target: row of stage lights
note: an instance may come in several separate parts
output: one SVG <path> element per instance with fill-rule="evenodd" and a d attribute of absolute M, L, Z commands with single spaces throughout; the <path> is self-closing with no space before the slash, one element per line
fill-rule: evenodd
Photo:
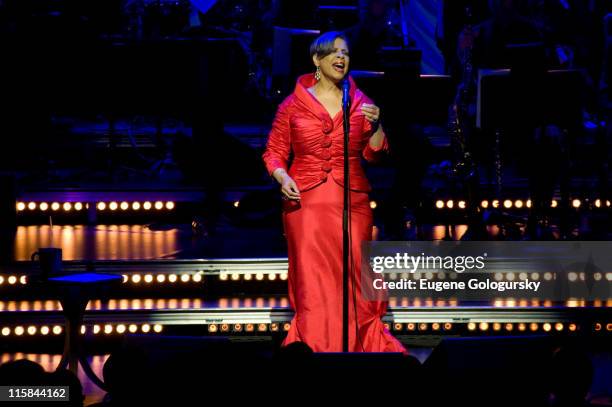
<path fill-rule="evenodd" d="M 159 324 L 146 324 L 119 324 L 115 325 L 109 324 L 85 326 L 81 326 L 80 334 L 84 335 L 89 332 L 95 335 L 102 334 L 108 335 L 113 334 L 138 333 L 161 333 L 163 330 L 163 325 Z M 5 326 L 0 329 L 0 334 L 2 337 L 15 336 L 34 336 L 38 335 L 42 336 L 57 335 L 61 335 L 64 331 L 64 327 L 60 325 L 48 326 L 49 325 L 38 326 L 34 325 L 26 326 L 19 325 L 12 327 Z"/>
<path fill-rule="evenodd" d="M 134 273 L 129 275 L 125 274 L 122 275 L 124 284 L 142 284 L 146 285 L 153 284 L 178 283 L 176 282 L 187 283 L 201 283 L 205 280 L 202 272 L 197 273 L 169 274 L 146 274 Z M 286 281 L 288 277 L 287 272 L 275 273 L 267 273 L 260 272 L 256 273 L 220 273 L 218 278 L 222 281 L 265 281 Z M 556 280 L 557 276 L 551 272 L 544 272 L 540 277 L 540 273 L 534 272 L 530 273 L 522 272 L 517 273 L 513 272 L 498 272 L 493 274 L 496 281 L 501 281 L 505 280 L 509 281 L 530 279 L 536 281 L 542 279 L 546 281 Z M 443 272 L 434 273 L 429 271 L 424 273 L 419 272 L 411 273 L 390 273 L 388 277 L 392 280 L 397 279 L 398 275 L 403 279 L 413 279 L 417 280 L 423 277 L 431 281 L 434 277 L 440 280 L 446 280 L 447 274 Z M 27 276 L 23 275 L 20 276 L 12 275 L 5 276 L 0 274 L 0 286 L 6 285 L 11 286 L 26 285 L 28 282 Z M 568 272 L 567 277 L 568 281 L 573 282 L 584 282 L 586 277 L 585 272 Z M 593 280 L 597 282 L 604 280 L 612 283 L 612 272 L 601 273 L 600 271 L 593 274 Z M 449 273 L 448 278 L 453 279 L 457 278 L 457 273 Z"/>
<path fill-rule="evenodd" d="M 557 274 L 550 272 L 542 272 L 544 273 L 533 272 L 529 273 L 525 272 L 495 272 L 492 277 L 497 281 L 505 281 L 525 280 L 529 279 L 535 281 L 542 279 L 545 281 L 557 280 Z M 458 274 L 453 272 L 449 273 L 443 272 L 431 272 L 433 271 L 421 272 L 417 271 L 413 273 L 402 273 L 392 272 L 388 274 L 390 280 L 394 280 L 400 277 L 403 279 L 411 279 L 418 280 L 424 277 L 428 280 L 433 280 L 435 278 L 439 280 L 445 280 L 447 277 L 452 280 L 457 279 Z M 571 282 L 584 282 L 587 275 L 583 272 L 569 272 L 566 279 Z M 597 282 L 605 280 L 612 283 L 612 272 L 601 273 L 596 271 L 593 275 L 593 280 Z"/>
<path fill-rule="evenodd" d="M 443 323 L 394 323 L 390 324 L 385 322 L 384 325 L 386 329 L 398 332 L 438 332 L 451 331 L 458 326 L 465 325 L 468 331 L 473 332 L 477 331 L 486 332 L 512 332 L 516 331 L 521 332 L 575 332 L 581 329 L 577 323 L 565 323 L 561 322 L 551 323 L 526 323 L 470 322 L 466 324 L 454 324 L 449 322 Z M 244 324 L 240 323 L 230 324 L 225 323 L 208 325 L 208 333 L 214 333 L 271 332 L 288 331 L 291 325 L 288 321 L 284 323 L 248 323 Z M 602 331 L 612 332 L 612 323 L 604 323 L 598 322 L 593 324 L 593 331 L 599 332 Z"/>
<path fill-rule="evenodd" d="M 526 200 L 517 199 L 515 200 L 508 199 L 504 200 L 482 200 L 479 206 L 484 209 L 491 208 L 497 209 L 502 207 L 506 209 L 510 209 L 514 208 L 518 209 L 527 208 L 531 208 L 532 202 L 530 199 Z M 435 207 L 438 209 L 452 209 L 456 208 L 461 209 L 467 209 L 467 202 L 463 200 L 454 201 L 456 200 L 448 199 L 450 200 L 435 200 Z M 596 199 L 592 205 L 596 208 L 611 207 L 611 200 L 606 200 L 605 202 L 600 199 Z M 576 209 L 578 209 L 590 202 L 587 200 L 573 199 L 571 202 L 571 206 Z M 558 207 L 560 201 L 552 200 L 550 206 L 552 208 Z"/>
<path fill-rule="evenodd" d="M 171 211 L 175 209 L 176 205 L 174 201 L 157 201 L 153 202 L 149 201 L 141 202 L 138 201 L 130 202 L 125 201 L 121 202 L 112 201 L 110 202 L 98 202 L 94 204 L 97 211 L 126 211 L 130 210 L 135 211 L 164 210 Z M 17 202 L 16 206 L 17 212 L 32 211 L 38 211 L 42 212 L 51 211 L 56 212 L 61 211 L 68 212 L 75 211 L 79 212 L 90 207 L 90 203 L 72 202 L 66 202 L 62 203 L 56 202 L 49 203 L 45 202 Z"/>

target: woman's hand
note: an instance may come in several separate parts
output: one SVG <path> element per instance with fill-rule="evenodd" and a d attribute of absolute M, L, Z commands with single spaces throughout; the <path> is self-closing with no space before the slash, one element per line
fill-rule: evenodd
<path fill-rule="evenodd" d="M 274 178 L 281 184 L 281 191 L 283 195 L 283 199 L 300 200 L 300 193 L 294 180 L 289 176 L 285 170 L 278 168 L 273 174 Z"/>
<path fill-rule="evenodd" d="M 367 104 L 365 103 L 361 105 L 361 110 L 367 120 L 372 123 L 373 131 L 375 132 L 377 128 L 379 123 L 380 113 L 380 108 L 373 104 Z"/>

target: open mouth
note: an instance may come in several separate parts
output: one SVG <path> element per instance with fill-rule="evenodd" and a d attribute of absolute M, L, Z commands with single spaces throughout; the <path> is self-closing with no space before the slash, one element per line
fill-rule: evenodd
<path fill-rule="evenodd" d="M 343 62 L 337 62 L 332 65 L 333 67 L 337 72 L 344 73 L 345 65 L 345 63 Z"/>

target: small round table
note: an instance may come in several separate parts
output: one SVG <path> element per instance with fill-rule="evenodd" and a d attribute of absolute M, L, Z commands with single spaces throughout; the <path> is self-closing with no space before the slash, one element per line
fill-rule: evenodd
<path fill-rule="evenodd" d="M 97 296 L 104 295 L 114 288 L 119 287 L 123 279 L 121 275 L 94 273 L 79 273 L 56 277 L 52 277 L 42 283 L 52 291 L 53 295 L 57 296 L 62 306 L 66 324 L 64 348 L 62 358 L 57 368 L 58 370 L 67 368 L 77 375 L 79 362 L 88 378 L 103 390 L 107 390 L 106 385 L 92 370 L 81 347 L 80 332 L 84 315 L 88 302 Z"/>

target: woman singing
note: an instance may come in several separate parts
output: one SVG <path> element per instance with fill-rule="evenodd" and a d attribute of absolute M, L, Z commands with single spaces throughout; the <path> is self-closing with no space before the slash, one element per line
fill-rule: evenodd
<path fill-rule="evenodd" d="M 276 114 L 263 158 L 268 171 L 281 186 L 283 197 L 283 222 L 288 244 L 289 270 L 289 298 L 296 315 L 283 345 L 298 341 L 304 342 L 316 352 L 337 352 L 342 351 L 343 279 L 342 225 L 344 168 L 344 151 L 342 99 L 342 82 L 349 70 L 349 53 L 345 37 L 340 32 L 328 32 L 317 38 L 310 47 L 310 53 L 316 69 L 315 73 L 299 77 L 294 92 L 283 101 Z M 361 165 L 361 157 L 373 162 L 388 150 L 386 137 L 378 121 L 380 110 L 360 91 L 349 76 L 351 102 L 349 145 L 350 197 L 351 275 L 355 285 L 349 296 L 349 350 L 355 352 L 406 352 L 402 345 L 385 329 L 380 319 L 386 312 L 386 302 L 364 300 L 359 286 L 362 242 L 371 239 L 373 221 L 368 194 L 371 189 Z M 294 153 L 291 168 L 287 171 L 290 153 Z"/>

